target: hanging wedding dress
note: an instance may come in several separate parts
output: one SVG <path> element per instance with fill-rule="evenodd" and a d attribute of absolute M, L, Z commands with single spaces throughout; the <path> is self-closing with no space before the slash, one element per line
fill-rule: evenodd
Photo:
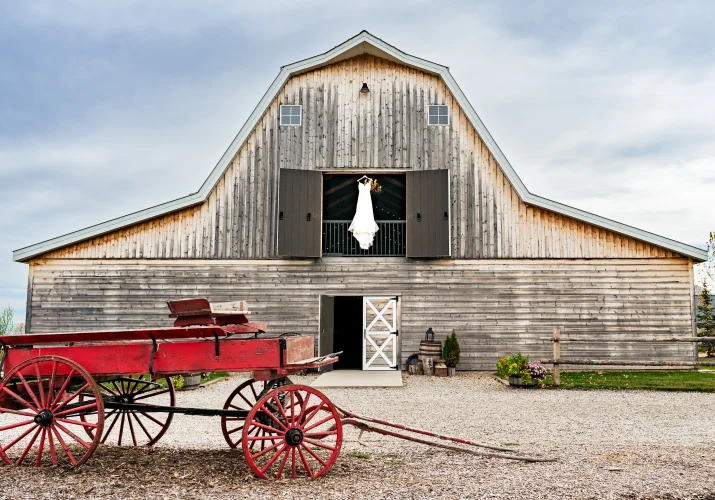
<path fill-rule="evenodd" d="M 372 245 L 374 240 L 375 234 L 378 230 L 378 226 L 375 222 L 370 192 L 371 188 L 370 183 L 358 183 L 358 188 L 359 192 L 357 206 L 355 215 L 348 229 L 358 241 L 361 249 L 369 249 Z"/>

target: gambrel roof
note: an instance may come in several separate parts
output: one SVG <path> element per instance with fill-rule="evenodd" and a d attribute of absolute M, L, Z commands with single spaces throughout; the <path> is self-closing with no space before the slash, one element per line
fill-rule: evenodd
<path fill-rule="evenodd" d="M 13 251 L 14 261 L 25 261 L 44 253 L 192 206 L 204 202 L 242 145 L 286 82 L 293 76 L 366 53 L 439 76 L 462 108 L 467 117 L 494 157 L 518 195 L 526 204 L 541 208 L 655 245 L 699 261 L 707 260 L 707 254 L 705 250 L 639 229 L 535 195 L 528 190 L 496 143 L 446 67 L 405 53 L 365 31 L 322 54 L 284 66 L 199 190 L 187 196 L 77 231 Z"/>

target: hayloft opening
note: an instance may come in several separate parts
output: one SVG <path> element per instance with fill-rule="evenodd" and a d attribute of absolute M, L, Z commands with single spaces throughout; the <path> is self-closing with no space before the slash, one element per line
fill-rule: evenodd
<path fill-rule="evenodd" d="M 355 214 L 358 198 L 358 180 L 366 174 L 325 174 L 323 178 L 323 226 L 322 230 L 323 256 L 406 256 L 406 174 L 367 174 L 376 183 L 371 195 L 374 216 L 378 229 L 372 245 L 369 249 L 362 249 L 358 242 L 348 230 Z"/>

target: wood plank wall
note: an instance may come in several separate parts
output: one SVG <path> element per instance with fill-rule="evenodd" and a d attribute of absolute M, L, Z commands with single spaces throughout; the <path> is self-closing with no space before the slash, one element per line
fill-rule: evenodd
<path fill-rule="evenodd" d="M 429 326 L 443 339 L 454 328 L 462 345 L 462 369 L 492 369 L 498 357 L 519 350 L 535 357 L 550 355 L 551 343 L 538 341 L 538 337 L 551 335 L 554 327 L 562 326 L 566 335 L 608 335 L 619 334 L 677 336 L 692 336 L 690 265 L 688 259 L 506 260 L 446 260 L 419 262 L 398 258 L 326 258 L 321 261 L 303 260 L 87 260 L 58 259 L 32 262 L 31 299 L 29 314 L 32 333 L 125 328 L 170 325 L 165 300 L 202 296 L 218 301 L 247 300 L 254 320 L 267 321 L 271 332 L 296 331 L 311 334 L 319 332 L 319 295 L 399 295 L 401 312 L 400 339 L 403 360 L 415 351 Z M 693 346 L 688 344 L 575 344 L 562 348 L 568 356 L 611 359 L 693 360 Z"/>
<path fill-rule="evenodd" d="M 197 258 L 202 259 L 277 258 L 277 219 L 278 177 L 281 168 L 305 169 L 326 171 L 394 169 L 406 170 L 449 169 L 451 197 L 451 241 L 453 258 L 575 258 L 674 257 L 670 251 L 541 209 L 525 206 L 440 78 L 366 54 L 290 78 L 246 141 L 205 203 L 46 254 L 54 258 Z M 278 127 L 279 104 L 303 104 L 303 126 Z M 451 116 L 450 126 L 430 126 L 425 123 L 428 104 L 449 104 Z M 370 86 L 368 95 L 358 92 L 364 81 Z"/>

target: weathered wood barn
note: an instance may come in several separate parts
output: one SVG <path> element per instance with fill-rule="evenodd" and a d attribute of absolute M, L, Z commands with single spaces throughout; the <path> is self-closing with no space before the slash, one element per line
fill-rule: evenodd
<path fill-rule="evenodd" d="M 315 333 L 320 350 L 344 350 L 342 366 L 389 370 L 415 351 L 430 326 L 440 339 L 455 329 L 462 346 L 461 369 L 492 369 L 497 357 L 519 350 L 538 356 L 550 353 L 550 346 L 537 340 L 560 325 L 568 335 L 636 335 L 691 336 L 693 331 L 693 263 L 707 259 L 703 250 L 536 196 L 528 191 L 475 112 L 446 67 L 407 54 L 364 31 L 325 53 L 284 67 L 198 192 L 180 199 L 17 250 L 13 259 L 29 264 L 26 328 L 31 333 L 169 325 L 165 300 L 202 295 L 216 301 L 247 299 L 255 320 L 268 322 L 270 331 Z M 693 360 L 693 345 L 628 344 L 632 347 L 575 344 L 568 354 L 619 359 Z M 372 200 L 379 229 L 372 248 L 362 251 L 347 231 L 357 200 L 356 180 L 366 173 L 380 185 Z"/>

